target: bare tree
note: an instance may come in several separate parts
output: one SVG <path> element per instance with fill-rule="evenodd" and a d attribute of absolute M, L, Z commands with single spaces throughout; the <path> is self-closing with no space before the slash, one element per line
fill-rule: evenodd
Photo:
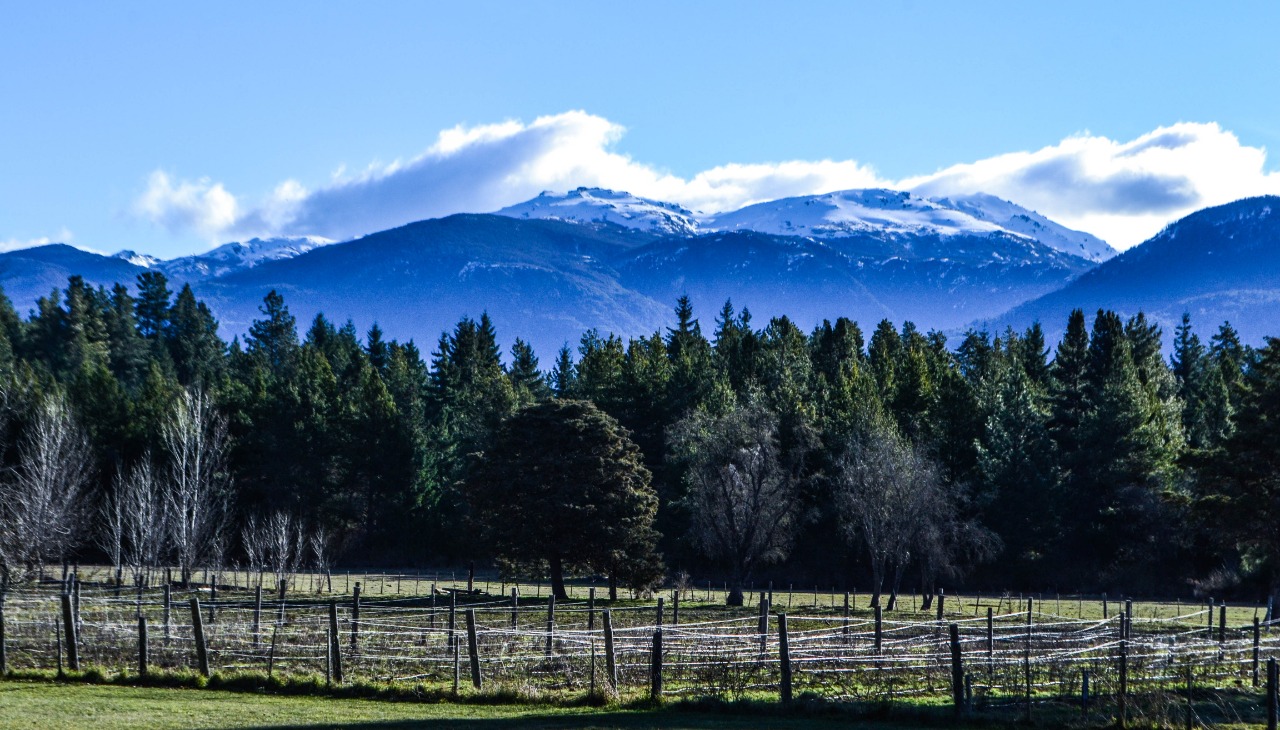
<path fill-rule="evenodd" d="M 111 558 L 114 573 L 117 593 L 122 580 L 126 525 L 124 497 L 123 495 L 125 478 L 119 471 L 113 481 L 113 489 L 105 496 L 99 509 L 100 517 L 98 536 L 99 547 Z"/>
<path fill-rule="evenodd" d="M 163 491 L 163 486 L 157 476 L 150 454 L 146 454 L 117 485 L 117 497 L 123 504 L 125 542 L 124 561 L 131 568 L 134 585 L 147 585 L 151 569 L 158 565 L 162 556 L 167 518 L 166 502 Z"/>
<path fill-rule="evenodd" d="M 231 486 L 225 467 L 228 444 L 226 421 L 216 410 L 211 397 L 200 389 L 187 389 L 181 393 L 162 428 L 162 439 L 166 453 L 166 499 L 170 526 L 169 535 L 184 585 L 189 584 L 194 568 L 207 561 L 218 544 L 228 516 Z"/>
<path fill-rule="evenodd" d="M 687 466 L 689 492 L 685 502 L 691 517 L 691 538 L 708 557 L 725 563 L 729 569 L 731 587 L 726 604 L 743 605 L 742 587 L 756 567 L 787 558 L 796 530 L 795 476 L 786 470 L 780 460 L 776 416 L 759 404 L 749 403 L 717 418 L 698 411 L 673 427 L 670 442 Z"/>
<path fill-rule="evenodd" d="M 322 525 L 315 523 L 310 532 L 308 543 L 313 561 L 313 567 L 328 583 L 328 590 L 332 593 L 332 584 L 330 575 L 331 565 L 331 533 Z"/>
<path fill-rule="evenodd" d="M 835 464 L 832 476 L 833 494 L 847 538 L 867 550 L 873 581 L 873 605 L 879 605 L 887 577 L 891 579 L 889 609 L 893 610 L 903 573 L 913 563 L 930 576 L 953 571 L 957 554 L 965 547 L 980 551 L 990 540 L 985 531 L 958 518 L 958 496 L 943 480 L 935 463 L 890 425 L 873 424 L 851 442 Z"/>
<path fill-rule="evenodd" d="M 256 515 L 249 515 L 242 529 L 241 540 L 250 568 L 258 572 L 260 586 L 265 564 L 267 549 L 267 536 L 265 527 L 258 519 Z"/>
<path fill-rule="evenodd" d="M 300 521 L 294 519 L 292 515 L 284 511 L 275 511 L 262 526 L 263 557 L 266 564 L 274 573 L 277 587 L 282 580 L 288 580 L 289 574 L 297 572 L 305 556 L 306 544 Z"/>
<path fill-rule="evenodd" d="M 79 522 L 82 516 L 82 493 L 90 478 L 92 467 L 92 457 L 87 437 L 74 418 L 61 395 L 48 395 L 39 403 L 20 445 L 16 465 L 11 468 L 0 484 L 0 584 L 8 585 L 11 580 L 20 579 L 41 568 L 46 561 L 65 557 L 76 545 Z"/>

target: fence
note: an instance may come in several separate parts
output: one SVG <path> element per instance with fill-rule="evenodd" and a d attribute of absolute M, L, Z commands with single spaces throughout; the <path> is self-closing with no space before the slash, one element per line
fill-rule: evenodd
<path fill-rule="evenodd" d="M 1019 715 L 1046 710 L 1136 718 L 1204 715 L 1206 703 L 1224 720 L 1258 715 L 1266 705 L 1267 660 L 1280 653 L 1280 635 L 1265 618 L 1231 624 L 1225 607 L 1188 606 L 1179 615 L 1156 611 L 1135 615 L 1132 604 L 1105 618 L 1068 618 L 1049 611 L 1053 602 L 936 601 L 937 614 L 900 614 L 828 604 L 775 615 L 766 600 L 738 610 L 665 596 L 655 602 L 614 604 L 607 609 L 593 599 L 559 602 L 455 590 L 408 598 L 369 599 L 358 592 L 328 600 L 243 589 L 184 592 L 167 587 L 124 593 L 78 585 L 71 593 L 35 588 L 9 592 L 0 611 L 0 664 L 7 670 L 97 667 L 129 672 L 183 669 L 219 673 L 249 671 L 278 675 L 323 675 L 334 681 L 404 683 L 455 692 L 514 688 L 542 693 L 585 691 L 668 697 L 774 698 L 813 697 L 852 703 L 952 704 L 956 711 Z"/>

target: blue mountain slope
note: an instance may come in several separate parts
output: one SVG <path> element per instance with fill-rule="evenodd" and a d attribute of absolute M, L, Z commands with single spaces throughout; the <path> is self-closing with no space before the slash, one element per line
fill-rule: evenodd
<path fill-rule="evenodd" d="M 69 275 L 81 275 L 89 284 L 109 288 L 116 282 L 133 284 L 138 274 L 147 269 L 121 259 L 83 251 L 64 244 L 52 244 L 0 254 L 0 284 L 21 315 L 35 306 L 37 298 L 49 295 L 54 289 L 65 289 Z"/>
<path fill-rule="evenodd" d="M 621 286 L 610 263 L 626 251 L 651 242 L 654 236 L 613 226 L 587 227 L 551 221 L 514 219 L 487 215 L 457 215 L 425 221 L 318 249 L 292 259 L 271 262 L 204 283 L 201 289 L 230 332 L 242 332 L 258 314 L 257 305 L 265 292 L 275 287 L 303 323 L 321 311 L 338 322 L 351 317 L 362 330 L 377 320 L 391 337 L 416 339 L 427 349 L 439 334 L 463 316 L 478 317 L 487 310 L 507 345 L 518 335 L 532 342 L 548 364 L 555 349 L 565 342 L 575 343 L 583 330 L 593 327 L 630 334 L 654 331 L 666 321 L 670 307 Z"/>
<path fill-rule="evenodd" d="M 1280 196 L 1263 196 L 1201 210 L 1167 226 L 1160 234 L 1089 271 L 1062 289 L 1028 302 L 987 323 L 990 327 L 1023 326 L 1038 319 L 1050 334 L 1060 334 L 1071 309 L 1081 308 L 1091 315 L 1098 308 L 1110 308 L 1130 316 L 1141 309 L 1171 332 L 1184 311 L 1189 312 L 1197 329 L 1206 335 L 1228 319 L 1246 341 L 1259 344 L 1264 336 L 1280 336 Z"/>

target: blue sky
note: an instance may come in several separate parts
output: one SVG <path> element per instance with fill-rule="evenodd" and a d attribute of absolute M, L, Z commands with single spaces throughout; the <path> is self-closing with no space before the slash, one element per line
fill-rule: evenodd
<path fill-rule="evenodd" d="M 0 31 L 0 246 L 9 248 L 56 239 L 104 252 L 128 248 L 168 257 L 254 234 L 305 233 L 341 238 L 426 216 L 499 208 L 547 187 L 605 184 L 672 200 L 709 212 L 776 195 L 823 191 L 822 186 L 894 185 L 933 194 L 987 190 L 1104 237 L 1120 247 L 1131 245 L 1187 210 L 1249 194 L 1280 191 L 1276 150 L 1280 147 L 1280 99 L 1268 79 L 1280 65 L 1280 4 L 950 2 L 868 3 L 288 3 L 5 3 Z"/>

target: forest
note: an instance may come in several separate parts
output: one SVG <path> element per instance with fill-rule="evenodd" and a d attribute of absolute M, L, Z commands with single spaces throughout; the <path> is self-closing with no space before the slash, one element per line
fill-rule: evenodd
<path fill-rule="evenodd" d="M 603 576 L 635 589 L 692 580 L 722 580 L 742 590 L 765 581 L 881 592 L 946 589 L 1097 591 L 1152 595 L 1270 595 L 1280 581 L 1280 339 L 1247 347 L 1227 322 L 1202 337 L 1185 314 L 1165 355 L 1162 329 L 1143 316 L 1072 312 L 1062 341 L 1050 348 L 1038 324 L 1020 332 L 969 331 L 955 339 L 882 320 L 868 334 L 844 316 L 805 332 L 785 316 L 760 325 L 729 301 L 709 319 L 681 297 L 666 330 L 627 340 L 591 329 L 544 363 L 518 335 L 506 352 L 489 317 L 463 318 L 425 353 L 412 341 L 400 342 L 319 316 L 301 328 L 278 292 L 270 292 L 245 336 L 224 340 L 211 310 L 186 285 L 175 294 L 163 274 L 147 272 L 133 284 L 95 289 L 76 276 L 23 317 L 0 295 L 0 579 L 9 584 L 68 561 L 108 563 L 129 581 L 150 582 L 159 566 L 177 566 L 185 582 L 198 567 L 403 566 L 476 564 L 525 577 Z M 514 485 L 576 480 L 624 486 L 589 505 L 591 489 L 557 489 L 531 500 Z"/>

